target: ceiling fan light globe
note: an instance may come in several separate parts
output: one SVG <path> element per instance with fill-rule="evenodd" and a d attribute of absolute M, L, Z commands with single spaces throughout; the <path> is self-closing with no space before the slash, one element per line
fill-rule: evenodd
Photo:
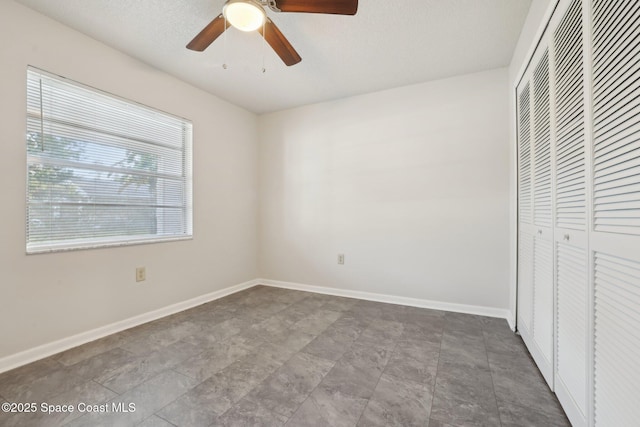
<path fill-rule="evenodd" d="M 234 27 L 242 31 L 250 32 L 258 29 L 265 23 L 266 16 L 264 9 L 258 4 L 250 0 L 231 0 L 226 3 L 223 9 L 223 14 L 228 22 Z"/>

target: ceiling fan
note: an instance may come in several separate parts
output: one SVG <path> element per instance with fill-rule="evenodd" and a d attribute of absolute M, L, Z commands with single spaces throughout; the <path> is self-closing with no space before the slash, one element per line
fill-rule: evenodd
<path fill-rule="evenodd" d="M 198 34 L 186 47 L 191 50 L 198 51 L 203 51 L 228 28 L 232 26 L 243 31 L 258 31 L 287 66 L 293 65 L 301 61 L 300 56 L 274 23 L 266 16 L 265 5 L 275 12 L 296 12 L 347 15 L 356 15 L 359 0 L 227 0 L 221 13 Z"/>

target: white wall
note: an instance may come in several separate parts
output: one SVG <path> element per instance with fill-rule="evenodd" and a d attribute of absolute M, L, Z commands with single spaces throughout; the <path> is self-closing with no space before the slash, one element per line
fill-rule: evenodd
<path fill-rule="evenodd" d="M 220 100 L 11 1 L 2 0 L 0 6 L 0 180 L 2 202 L 0 230 L 0 358 L 43 344 L 246 281 L 257 277 L 256 208 L 256 176 L 257 156 L 255 115 Z M 194 239 L 189 241 L 40 255 L 25 256 L 25 181 L 26 69 L 28 64 L 192 120 L 194 127 Z M 135 284 L 135 266 L 147 266 L 147 282 Z"/>
<path fill-rule="evenodd" d="M 509 293 L 509 162 L 507 69 L 499 69 L 481 73 L 421 84 L 259 116 L 259 272 L 264 278 L 352 290 L 462 304 L 507 309 Z M 337 265 L 337 253 L 345 253 L 345 265 Z"/>
<path fill-rule="evenodd" d="M 515 99 L 516 87 L 532 54 L 554 8 L 559 0 L 533 0 L 518 41 L 509 68 L 508 85 L 509 111 L 508 120 L 509 124 L 510 156 L 510 169 L 509 173 L 510 191 L 510 231 L 511 237 L 510 246 L 509 307 L 513 317 L 510 320 L 511 324 L 515 325 L 517 286 L 517 149 L 515 119 L 516 115 L 516 108 Z"/>

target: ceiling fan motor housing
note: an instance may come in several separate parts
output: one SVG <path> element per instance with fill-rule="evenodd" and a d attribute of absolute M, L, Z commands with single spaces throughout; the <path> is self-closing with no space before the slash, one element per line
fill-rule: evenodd
<path fill-rule="evenodd" d="M 270 9 L 275 12 L 281 12 L 277 5 L 276 0 L 266 0 L 266 4 L 267 4 Z"/>

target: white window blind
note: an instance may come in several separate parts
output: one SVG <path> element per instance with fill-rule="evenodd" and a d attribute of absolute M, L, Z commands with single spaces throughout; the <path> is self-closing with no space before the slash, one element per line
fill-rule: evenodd
<path fill-rule="evenodd" d="M 192 235 L 191 178 L 191 149 L 192 127 L 190 122 L 30 67 L 27 74 L 27 253 L 33 253 L 58 250 L 141 243 L 187 238 Z"/>

